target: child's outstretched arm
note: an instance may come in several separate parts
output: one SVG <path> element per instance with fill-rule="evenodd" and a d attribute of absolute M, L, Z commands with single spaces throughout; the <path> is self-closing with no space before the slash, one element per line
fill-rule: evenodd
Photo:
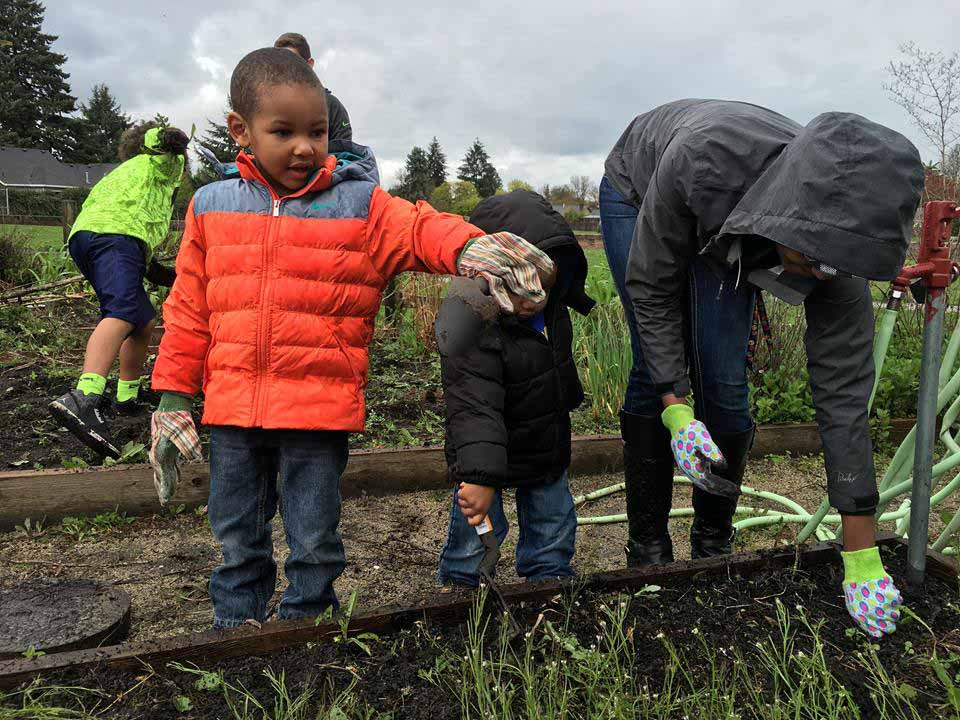
<path fill-rule="evenodd" d="M 484 235 L 483 231 L 465 221 L 461 216 L 438 212 L 426 202 L 411 203 L 401 198 L 394 197 L 377 186 L 371 198 L 367 229 L 368 251 L 375 267 L 385 279 L 406 271 L 430 272 L 436 274 L 458 274 L 457 261 L 461 252 L 470 240 Z"/>
<path fill-rule="evenodd" d="M 554 271 L 552 261 L 543 253 L 519 237 L 510 233 L 487 234 L 456 215 L 438 212 L 425 202 L 412 203 L 391 196 L 380 188 L 375 188 L 371 200 L 368 227 L 368 250 L 374 265 L 384 279 L 408 270 L 469 276 L 482 276 L 487 280 L 491 293 L 507 313 L 519 311 L 533 313 L 540 309 L 546 298 L 541 279 Z M 517 297 L 522 305 L 517 307 Z"/>

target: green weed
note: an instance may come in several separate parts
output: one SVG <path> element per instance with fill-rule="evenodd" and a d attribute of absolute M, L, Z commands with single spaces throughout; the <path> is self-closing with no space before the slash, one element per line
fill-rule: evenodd
<path fill-rule="evenodd" d="M 118 529 L 135 522 L 136 518 L 129 516 L 115 508 L 98 514 L 92 517 L 86 516 L 72 516 L 64 517 L 61 523 L 60 531 L 66 535 L 73 537 L 76 543 L 114 529 Z"/>

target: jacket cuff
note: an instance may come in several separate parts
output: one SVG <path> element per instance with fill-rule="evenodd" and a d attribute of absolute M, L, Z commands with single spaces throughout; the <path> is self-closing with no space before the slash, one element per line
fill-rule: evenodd
<path fill-rule="evenodd" d="M 456 275 L 462 275 L 460 268 L 460 261 L 464 254 L 477 239 L 483 236 L 477 236 L 468 240 L 463 246 L 457 254 L 457 258 L 455 262 L 456 270 Z"/>
<path fill-rule="evenodd" d="M 874 546 L 859 551 L 849 552 L 841 552 L 845 571 L 844 580 L 845 584 L 859 583 L 884 577 L 888 574 L 884 567 L 880 557 L 878 546 Z"/>
<path fill-rule="evenodd" d="M 192 406 L 192 396 L 180 393 L 170 391 L 166 391 L 162 393 L 160 401 L 157 408 L 157 412 L 190 411 Z"/>
<path fill-rule="evenodd" d="M 668 394 L 673 394 L 678 397 L 682 398 L 688 396 L 691 391 L 690 377 L 684 376 L 677 380 L 663 383 L 655 383 L 655 390 L 662 396 Z"/>
<path fill-rule="evenodd" d="M 507 482 L 508 468 L 506 447 L 497 443 L 485 442 L 478 442 L 460 447 L 457 451 L 457 461 L 452 473 L 457 481 L 492 487 L 503 487 Z"/>

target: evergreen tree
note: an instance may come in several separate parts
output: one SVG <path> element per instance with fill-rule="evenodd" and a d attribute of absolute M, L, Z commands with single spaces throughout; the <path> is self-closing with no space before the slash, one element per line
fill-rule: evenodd
<path fill-rule="evenodd" d="M 69 116 L 75 109 L 75 99 L 71 94 L 67 80 L 69 75 L 62 70 L 66 56 L 52 51 L 51 46 L 57 37 L 43 33 L 41 28 L 45 8 L 35 0 L 0 0 L 0 15 L 3 19 L 0 29 L 0 145 L 44 149 L 60 156 L 71 151 L 74 144 L 72 133 L 75 123 Z"/>
<path fill-rule="evenodd" d="M 439 144 L 438 140 L 435 135 L 427 149 L 427 161 L 431 180 L 434 187 L 442 185 L 447 180 L 446 157 Z"/>
<path fill-rule="evenodd" d="M 211 151 L 216 158 L 223 163 L 234 162 L 240 150 L 239 146 L 234 142 L 226 125 L 207 119 L 208 126 L 199 142 L 205 148 Z M 195 165 L 199 169 L 193 178 L 194 184 L 198 187 L 219 179 L 217 174 L 204 159 L 200 158 Z"/>
<path fill-rule="evenodd" d="M 203 136 L 201 144 L 213 152 L 217 159 L 222 162 L 234 162 L 240 149 L 231 136 L 227 127 L 225 124 L 217 123 L 208 119 L 207 121 L 208 127 Z"/>
<path fill-rule="evenodd" d="M 81 105 L 81 117 L 75 121 L 76 146 L 68 153 L 64 153 L 64 159 L 70 162 L 87 163 L 113 163 L 118 161 L 117 151 L 121 135 L 130 125 L 130 119 L 122 113 L 120 107 L 105 84 L 95 85 L 88 103 Z"/>
<path fill-rule="evenodd" d="M 415 146 L 410 152 L 407 157 L 404 169 L 401 173 L 398 194 L 412 202 L 429 198 L 434 187 L 427 153 L 422 148 Z"/>
<path fill-rule="evenodd" d="M 502 184 L 499 174 L 493 166 L 481 141 L 477 139 L 467 152 L 458 170 L 458 178 L 463 181 L 473 183 L 482 198 L 493 196 Z"/>

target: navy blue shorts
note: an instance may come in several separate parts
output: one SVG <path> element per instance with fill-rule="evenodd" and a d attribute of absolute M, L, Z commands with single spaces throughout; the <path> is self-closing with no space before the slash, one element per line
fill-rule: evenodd
<path fill-rule="evenodd" d="M 100 302 L 101 318 L 116 318 L 131 323 L 136 331 L 144 327 L 157 316 L 143 285 L 146 267 L 144 253 L 139 240 L 130 236 L 115 234 L 99 234 L 80 230 L 72 235 L 69 242 L 69 253 L 83 275 L 92 285 Z"/>

